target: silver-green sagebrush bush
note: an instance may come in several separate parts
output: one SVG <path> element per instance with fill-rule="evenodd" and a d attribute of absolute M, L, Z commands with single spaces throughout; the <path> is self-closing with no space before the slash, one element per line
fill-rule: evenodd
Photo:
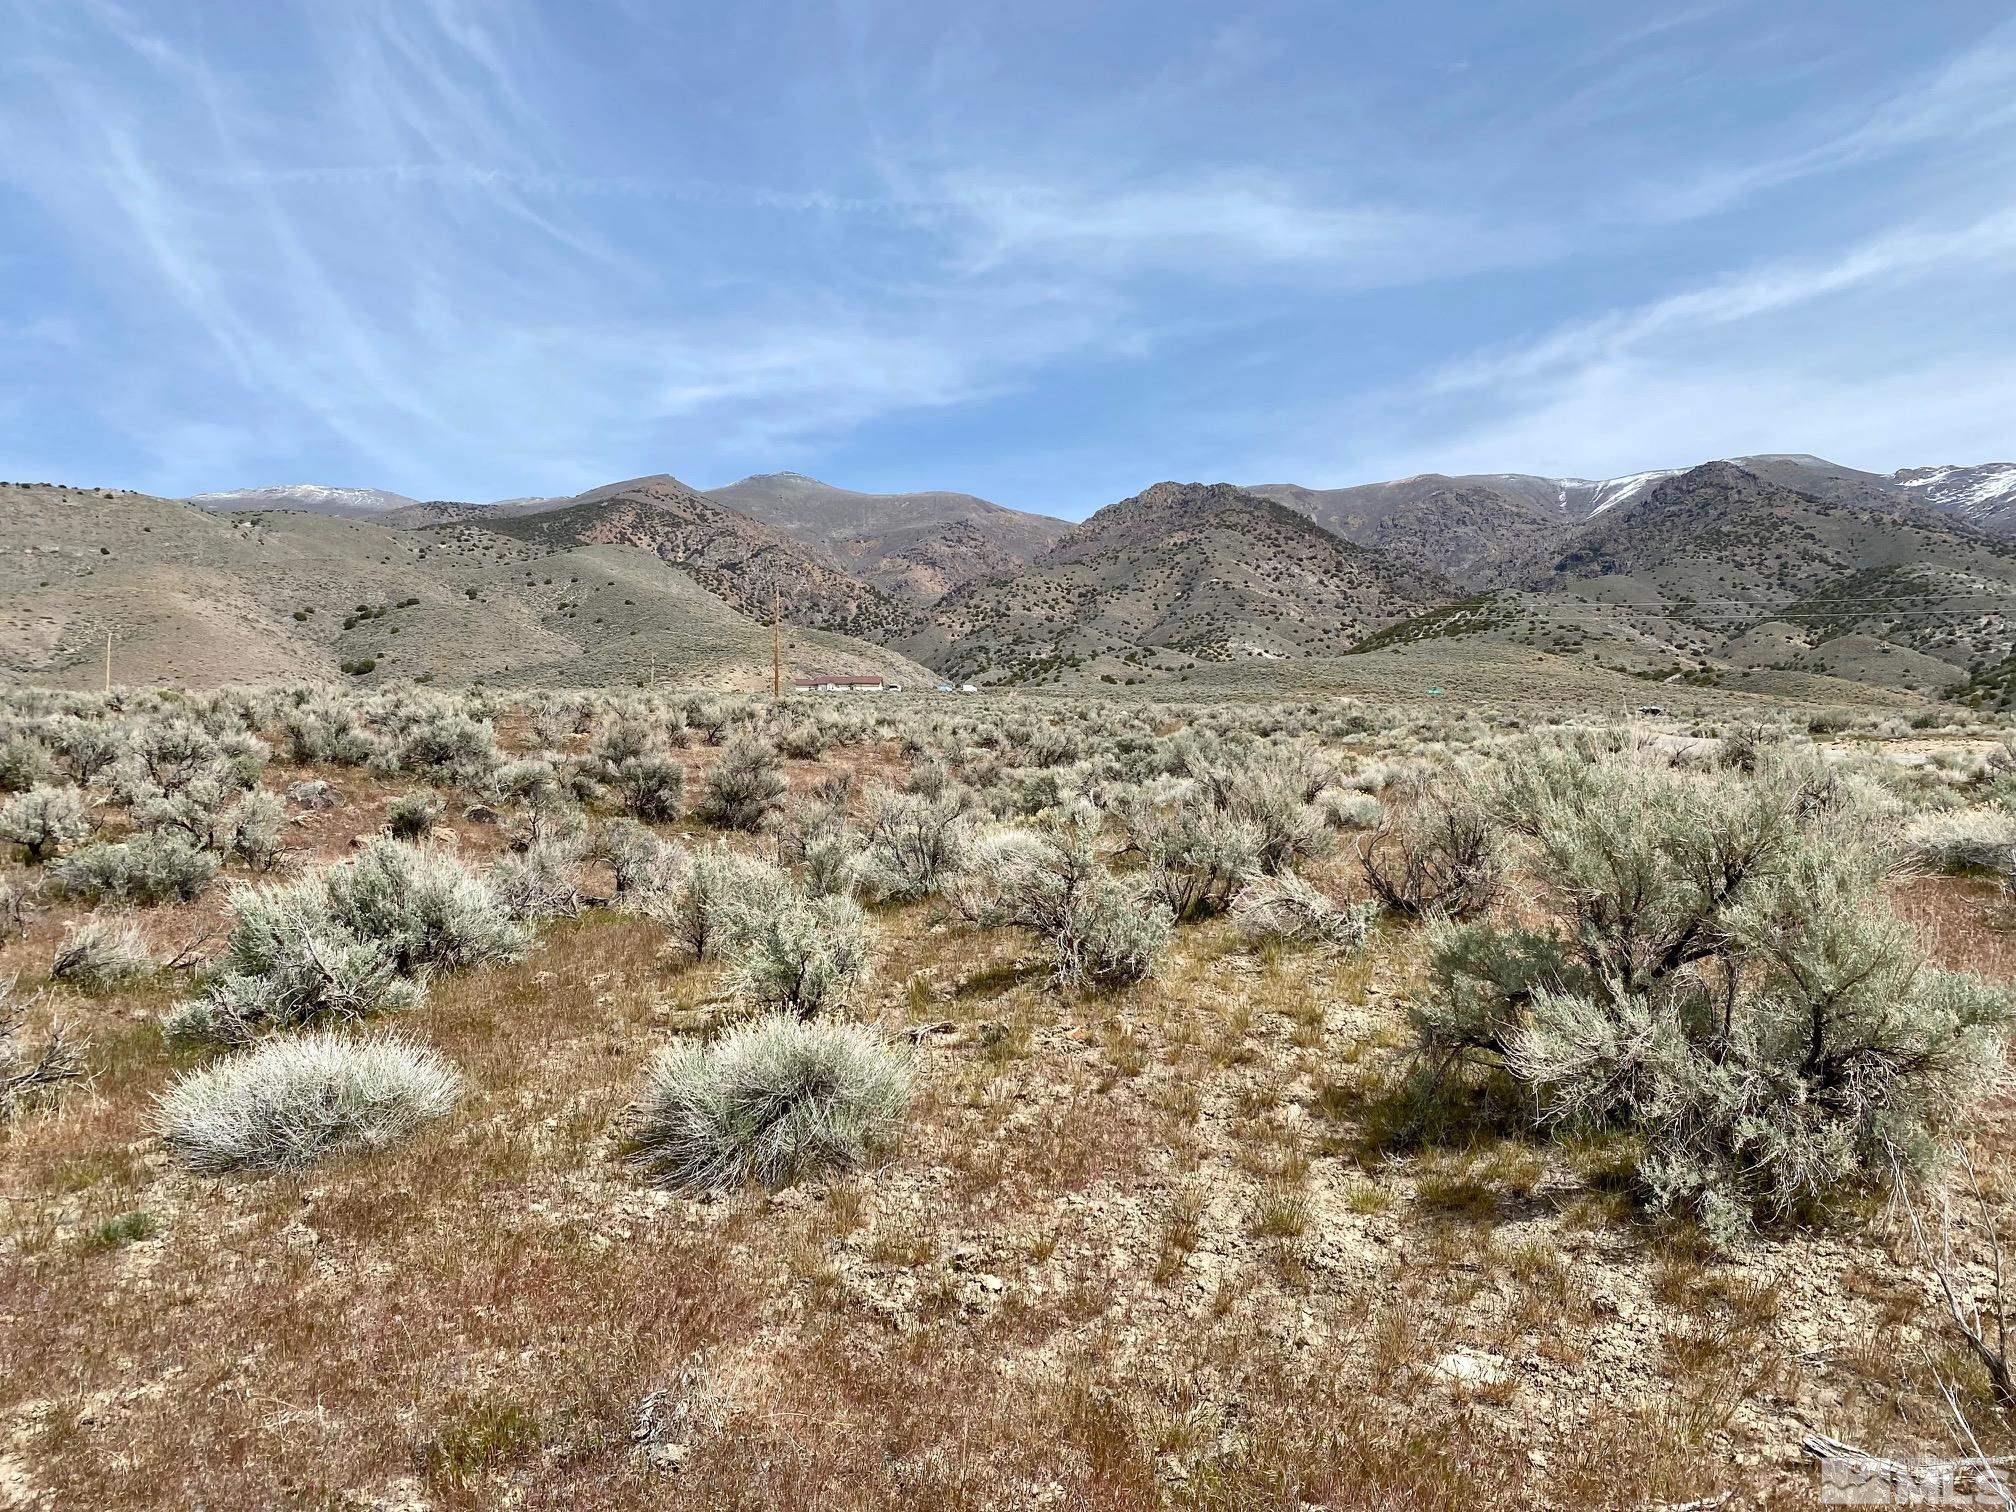
<path fill-rule="evenodd" d="M 283 849 L 281 833 L 285 818 L 285 805 L 277 795 L 262 789 L 246 793 L 226 810 L 222 832 L 226 852 L 257 870 L 270 870 L 279 862 Z"/>
<path fill-rule="evenodd" d="M 589 844 L 585 855 L 610 867 L 615 899 L 628 900 L 640 895 L 660 895 L 678 886 L 688 864 L 685 852 L 677 845 L 667 841 L 635 819 L 618 818 L 601 827 Z"/>
<path fill-rule="evenodd" d="M 177 1010 L 166 1024 L 171 1037 L 241 1044 L 267 1029 L 355 1018 L 412 1007 L 424 996 L 423 980 L 432 971 L 518 959 L 530 940 L 493 889 L 451 859 L 379 839 L 356 858 L 295 882 L 274 887 L 236 890 L 231 899 L 233 925 L 201 998 Z"/>
<path fill-rule="evenodd" d="M 396 751 L 394 768 L 445 785 L 473 786 L 481 782 L 502 762 L 489 722 L 445 711 L 424 717 L 407 730 Z"/>
<path fill-rule="evenodd" d="M 1374 896 L 1386 910 L 1407 917 L 1467 917 L 1483 912 L 1498 898 L 1504 881 L 1503 828 L 1486 809 L 1476 794 L 1465 788 L 1418 787 L 1402 808 L 1385 810 L 1376 828 L 1359 842 L 1359 862 Z"/>
<path fill-rule="evenodd" d="M 969 791 L 949 783 L 930 796 L 875 789 L 868 794 L 865 835 L 858 862 L 858 879 L 878 899 L 912 902 L 935 893 L 966 864 L 973 838 L 975 805 Z"/>
<path fill-rule="evenodd" d="M 508 918 L 526 923 L 578 915 L 584 903 L 578 879 L 584 847 L 580 841 L 540 840 L 520 852 L 503 855 L 484 875 Z"/>
<path fill-rule="evenodd" d="M 775 831 L 779 862 L 800 867 L 803 888 L 814 896 L 850 895 L 862 879 L 861 839 L 848 825 L 845 812 L 845 792 L 837 792 L 800 805 L 788 812 Z M 946 869 L 933 879 L 933 890 L 942 885 L 953 869 Z M 970 847 L 970 836 L 963 836 L 959 863 L 964 864 L 964 847 Z"/>
<path fill-rule="evenodd" d="M 372 842 L 355 858 L 324 871 L 320 880 L 333 918 L 359 938 L 383 942 L 402 975 L 519 959 L 529 944 L 528 932 L 508 918 L 498 898 L 482 879 L 448 856 L 381 839 Z"/>
<path fill-rule="evenodd" d="M 628 1121 L 634 1161 L 654 1181 L 691 1190 L 731 1189 L 753 1181 L 772 1188 L 857 1165 L 898 1134 L 909 1103 L 913 1076 L 908 1058 L 867 1028 L 836 1022 L 808 1022 L 778 1014 L 741 1027 L 706 1045 L 679 1044 L 663 1053 L 651 1069 Z"/>
<path fill-rule="evenodd" d="M 16 793 L 25 792 L 48 781 L 54 769 L 49 750 L 39 741 L 24 735 L 11 735 L 0 739 L 0 793 Z"/>
<path fill-rule="evenodd" d="M 31 1045 L 23 1033 L 31 1002 L 18 996 L 12 979 L 0 980 L 0 1123 L 30 1104 L 54 1094 L 62 1086 L 85 1079 L 84 1046 L 59 1023 L 52 1024 L 37 1044 Z"/>
<path fill-rule="evenodd" d="M 175 900 L 188 901 L 200 895 L 219 869 L 220 857 L 173 830 L 142 831 L 125 840 L 87 844 L 50 866 L 50 881 L 57 894 L 92 903 L 108 902 L 146 906 Z"/>
<path fill-rule="evenodd" d="M 1355 950 L 1365 945 L 1377 909 L 1370 902 L 1343 906 L 1293 872 L 1276 877 L 1256 879 L 1240 893 L 1232 908 L 1232 920 L 1246 938 L 1256 942 L 1275 941 L 1320 945 L 1339 950 Z"/>
<path fill-rule="evenodd" d="M 63 716 L 50 727 L 49 736 L 54 749 L 62 755 L 75 781 L 82 785 L 89 785 L 126 754 L 127 744 L 125 733 L 117 727 L 74 716 Z"/>
<path fill-rule="evenodd" d="M 696 960 L 716 959 L 731 951 L 757 918 L 781 906 L 793 891 L 790 880 L 779 868 L 760 858 L 742 855 L 718 843 L 694 850 L 677 883 L 671 890 L 641 894 L 636 909 L 668 929 L 676 945 Z"/>
<path fill-rule="evenodd" d="M 444 805 L 435 794 L 417 791 L 402 795 L 388 804 L 386 830 L 395 839 L 411 842 L 424 838 L 431 833 L 442 814 Z"/>
<path fill-rule="evenodd" d="M 864 982 L 868 963 L 868 929 L 860 906 L 845 896 L 808 897 L 792 893 L 764 910 L 750 913 L 729 950 L 733 965 L 731 977 L 736 993 L 758 1008 L 809 1020 L 843 1006 Z"/>
<path fill-rule="evenodd" d="M 278 887 L 238 890 L 231 898 L 233 921 L 223 954 L 212 969 L 202 997 L 175 1010 L 164 1025 L 171 1039 L 240 1044 L 269 1029 L 358 1018 L 413 1007 L 424 996 L 420 983 L 401 973 L 383 941 L 361 938 L 335 920 L 318 877 Z"/>
<path fill-rule="evenodd" d="M 1223 912 L 1248 879 L 1263 872 L 1262 853 L 1267 837 L 1263 827 L 1232 812 L 1185 801 L 1171 812 L 1146 815 L 1134 828 L 1135 841 L 1147 861 L 1150 888 L 1179 922 Z"/>
<path fill-rule="evenodd" d="M 2016 869 L 2016 812 L 1995 806 L 1925 814 L 1908 824 L 1902 842 L 1906 856 L 1917 864 L 1932 870 L 1954 873 L 1982 872 L 2006 875 Z"/>
<path fill-rule="evenodd" d="M 787 786 L 775 748 L 757 740 L 740 740 L 729 746 L 706 775 L 701 796 L 693 809 L 696 817 L 717 828 L 756 832 L 780 806 Z"/>
<path fill-rule="evenodd" d="M 1972 976 L 1936 969 L 1882 894 L 1888 859 L 1865 817 L 1816 769 L 1763 756 L 1756 776 L 1675 774 L 1619 757 L 1593 762 L 1571 752 L 1529 754 L 1510 765 L 1496 808 L 1520 836 L 1552 921 L 1547 927 L 1442 923 L 1432 939 L 1434 990 L 1415 1007 L 1416 1026 L 1432 1063 L 1495 1066 L 1530 1090 L 1542 1126 L 1634 1129 L 1645 1141 L 1639 1176 L 1654 1207 L 1692 1212 L 1725 1238 L 1750 1221 L 1789 1219 L 1838 1195 L 1926 1169 L 1938 1128 L 1958 1118 L 1999 1071 L 2011 996 Z"/>
<path fill-rule="evenodd" d="M 667 756 L 647 754 L 625 760 L 614 770 L 613 783 L 626 813 L 640 820 L 669 821 L 679 818 L 683 803 L 685 776 L 683 767 Z"/>
<path fill-rule="evenodd" d="M 19 793 L 0 806 L 0 840 L 21 847 L 24 859 L 30 863 L 44 863 L 68 846 L 88 838 L 94 828 L 81 794 L 76 788 L 43 786 Z"/>
<path fill-rule="evenodd" d="M 90 993 L 109 991 L 128 984 L 152 970 L 153 963 L 138 929 L 130 922 L 93 921 L 66 925 L 65 937 L 53 956 L 49 974 L 51 979 Z"/>
<path fill-rule="evenodd" d="M 179 1079 L 159 1100 L 154 1125 L 171 1150 L 191 1168 L 202 1173 L 299 1168 L 334 1152 L 379 1150 L 407 1138 L 424 1123 L 450 1112 L 461 1088 L 458 1072 L 433 1049 L 387 1036 L 356 1038 L 323 1032 L 272 1040 Z"/>
<path fill-rule="evenodd" d="M 1041 831 L 1013 830 L 987 836 L 977 844 L 971 864 L 948 890 L 948 899 L 968 920 L 989 927 L 1012 926 L 1032 930 L 1050 946 L 1057 980 L 1068 985 L 1113 986 L 1146 979 L 1173 931 L 1175 917 L 1164 902 L 1132 893 L 1098 862 L 1090 823 L 1066 818 Z"/>

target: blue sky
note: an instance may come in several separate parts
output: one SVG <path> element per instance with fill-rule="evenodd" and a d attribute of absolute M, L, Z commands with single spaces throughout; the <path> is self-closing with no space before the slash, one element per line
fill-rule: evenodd
<path fill-rule="evenodd" d="M 1428 470 L 1608 475 L 1762 450 L 1809 450 L 1867 468 L 2016 458 L 2016 22 L 2006 1 L 1795 0 L 1208 4 L 1132 3 L 521 3 L 517 0 L 0 0 L 0 476 L 134 487 L 163 494 L 305 480 L 468 500 L 564 492 L 655 470 L 704 486 L 787 468 L 863 489 L 954 488 L 1073 517 L 1165 477 L 1341 484 Z"/>

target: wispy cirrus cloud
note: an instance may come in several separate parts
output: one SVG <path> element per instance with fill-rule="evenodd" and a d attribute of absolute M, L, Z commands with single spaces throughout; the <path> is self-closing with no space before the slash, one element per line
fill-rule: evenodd
<path fill-rule="evenodd" d="M 965 266 L 975 272 L 1027 263 L 1065 264 L 1109 274 L 1144 268 L 1247 278 L 1286 271 L 1326 274 L 1351 287 L 1418 282 L 1538 254 L 1545 240 L 1533 232 L 1484 238 L 1481 227 L 1456 214 L 1326 195 L 1278 174 L 1215 171 L 1142 183 L 1031 179 L 961 171 L 947 176 L 933 205 L 956 242 Z"/>
<path fill-rule="evenodd" d="M 1648 303 L 1569 323 L 1529 343 L 1463 357 L 1429 376 L 1427 388 L 1440 392 L 1525 384 L 1563 370 L 1635 356 L 1653 344 L 1680 334 L 1696 337 L 1844 295 L 1931 278 L 1951 278 L 1967 271 L 2016 273 L 2016 207 L 1955 227 L 1922 227 L 1885 233 L 1821 259 L 1767 265 L 1664 296 Z"/>

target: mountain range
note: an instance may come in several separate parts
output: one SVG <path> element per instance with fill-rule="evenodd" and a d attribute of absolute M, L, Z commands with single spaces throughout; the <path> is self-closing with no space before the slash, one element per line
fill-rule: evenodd
<path fill-rule="evenodd" d="M 136 681 L 232 681 L 283 676 L 592 682 L 656 675 L 729 687 L 767 682 L 768 620 L 785 622 L 794 668 L 1033 687 L 1173 683 L 1290 663 L 1343 669 L 1367 651 L 1456 657 L 1505 651 L 1573 659 L 1630 676 L 1696 682 L 1789 675 L 1929 694 L 2016 682 L 2016 463 L 1919 467 L 1876 475 L 1803 454 L 1768 454 L 1597 480 L 1510 474 L 1426 475 L 1349 487 L 1160 483 L 1073 524 L 954 491 L 865 494 L 785 471 L 702 491 L 663 473 L 570 495 L 472 503 L 306 484 L 202 494 L 183 501 L 49 484 L 0 486 L 1 675 L 24 681 L 88 681 L 93 637 L 111 628 Z"/>

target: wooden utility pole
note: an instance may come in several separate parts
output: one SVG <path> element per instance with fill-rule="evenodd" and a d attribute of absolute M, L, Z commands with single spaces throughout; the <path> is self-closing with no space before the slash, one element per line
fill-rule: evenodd
<path fill-rule="evenodd" d="M 773 700 L 781 700 L 781 626 L 779 617 L 778 594 L 777 585 L 773 579 L 772 596 L 773 663 Z"/>
<path fill-rule="evenodd" d="M 104 668 L 104 692 L 110 694 L 112 683 L 112 652 L 113 636 L 112 631 L 108 628 L 106 634 Z"/>

